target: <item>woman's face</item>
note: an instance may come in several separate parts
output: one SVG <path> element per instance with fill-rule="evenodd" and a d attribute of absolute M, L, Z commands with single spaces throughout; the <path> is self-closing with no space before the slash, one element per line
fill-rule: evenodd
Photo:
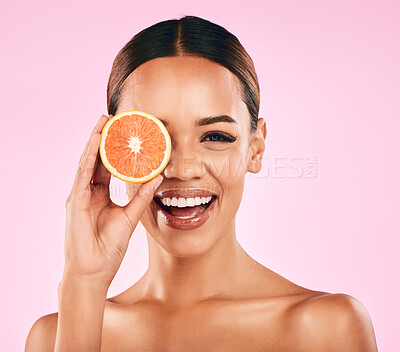
<path fill-rule="evenodd" d="M 153 59 L 141 65 L 126 78 L 117 113 L 126 110 L 140 110 L 151 114 L 163 121 L 171 137 L 172 149 L 170 160 L 163 172 L 164 179 L 156 192 L 155 197 L 140 220 L 150 236 L 168 252 L 180 257 L 196 256 L 206 251 L 225 235 L 234 233 L 234 221 L 242 196 L 245 175 L 247 171 L 258 172 L 261 166 L 261 159 L 264 148 L 265 126 L 260 118 L 259 127 L 254 136 L 250 134 L 250 116 L 245 103 L 240 100 L 239 79 L 226 68 L 205 58 L 186 56 L 182 57 L 168 57 Z M 137 185 L 127 182 L 128 197 L 132 198 Z"/>

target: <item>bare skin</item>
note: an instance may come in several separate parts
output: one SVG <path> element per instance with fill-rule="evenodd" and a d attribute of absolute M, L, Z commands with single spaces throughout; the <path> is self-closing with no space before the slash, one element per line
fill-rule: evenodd
<path fill-rule="evenodd" d="M 118 112 L 126 110 L 146 111 L 163 120 L 172 138 L 171 160 L 162 174 L 162 182 L 153 189 L 157 180 L 144 184 L 140 191 L 134 184 L 126 184 L 131 203 L 125 209 L 114 206 L 104 211 L 91 211 L 92 221 L 99 224 L 91 236 L 100 239 L 90 252 L 81 237 L 83 218 L 78 209 L 100 209 L 109 203 L 107 191 L 109 174 L 99 162 L 94 172 L 103 194 L 94 192 L 78 197 L 90 179 L 82 180 L 78 174 L 67 208 L 69 217 L 66 236 L 66 266 L 63 279 L 59 286 L 60 312 L 41 317 L 33 326 L 27 340 L 26 351 L 70 351 L 72 346 L 77 346 L 86 351 L 292 351 L 377 351 L 373 327 L 367 311 L 359 301 L 348 295 L 309 290 L 293 283 L 258 263 L 247 254 L 236 240 L 235 218 L 242 196 L 245 173 L 260 171 L 266 133 L 265 120 L 259 119 L 256 133 L 250 135 L 250 118 L 246 106 L 240 99 L 238 78 L 225 68 L 204 58 L 190 57 L 156 58 L 141 65 L 126 80 Z M 160 191 L 199 188 L 214 191 L 217 197 L 210 218 L 200 227 L 189 231 L 174 228 L 163 222 L 157 211 L 153 198 Z M 124 256 L 132 233 L 139 219 L 146 229 L 149 249 L 149 268 L 141 279 L 120 295 L 106 299 L 106 292 Z M 199 118 L 223 114 L 231 116 L 236 122 L 220 122 L 198 126 Z M 203 139 L 206 134 L 218 131 L 237 137 L 234 142 Z M 87 155 L 96 156 L 97 137 L 89 145 Z M 102 117 L 95 129 L 101 129 L 108 118 Z M 74 306 L 80 317 L 67 316 Z M 71 339 L 77 342 L 69 346 Z"/>

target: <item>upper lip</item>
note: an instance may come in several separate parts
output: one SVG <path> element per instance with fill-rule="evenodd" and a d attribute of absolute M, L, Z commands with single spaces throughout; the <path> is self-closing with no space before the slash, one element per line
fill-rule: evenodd
<path fill-rule="evenodd" d="M 171 198 L 175 197 L 177 198 L 181 197 L 184 198 L 205 197 L 211 196 L 215 196 L 217 195 L 213 192 L 208 190 L 196 188 L 197 189 L 193 188 L 194 189 L 172 189 L 160 191 L 155 194 L 156 199 L 157 198 Z"/>

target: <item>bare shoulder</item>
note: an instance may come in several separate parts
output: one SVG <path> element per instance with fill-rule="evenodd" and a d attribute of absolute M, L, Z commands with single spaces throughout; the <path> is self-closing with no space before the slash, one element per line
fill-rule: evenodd
<path fill-rule="evenodd" d="M 56 337 L 57 327 L 58 313 L 52 313 L 41 317 L 34 323 L 28 335 L 25 346 L 25 352 L 48 351 L 54 351 Z"/>
<path fill-rule="evenodd" d="M 291 340 L 297 341 L 297 345 L 301 350 L 314 351 L 325 351 L 358 352 L 356 351 L 370 352 L 377 351 L 375 337 L 372 323 L 368 312 L 364 305 L 358 300 L 350 295 L 339 293 L 322 293 L 302 301 L 290 308 L 288 321 L 290 328 Z"/>

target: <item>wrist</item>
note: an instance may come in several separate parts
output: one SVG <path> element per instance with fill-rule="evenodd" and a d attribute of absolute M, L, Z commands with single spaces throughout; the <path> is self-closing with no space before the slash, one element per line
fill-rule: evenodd
<path fill-rule="evenodd" d="M 63 278 L 58 286 L 58 314 L 56 342 L 56 351 L 100 351 L 105 308 L 106 306 L 106 297 L 108 289 L 108 285 L 91 277 L 71 275 L 64 272 Z"/>
<path fill-rule="evenodd" d="M 58 286 L 58 291 L 59 295 L 67 291 L 70 292 L 72 291 L 77 292 L 87 292 L 92 295 L 100 297 L 104 296 L 105 299 L 108 291 L 109 285 L 108 283 L 93 277 L 82 276 L 73 274 L 66 274 L 65 272 Z"/>

